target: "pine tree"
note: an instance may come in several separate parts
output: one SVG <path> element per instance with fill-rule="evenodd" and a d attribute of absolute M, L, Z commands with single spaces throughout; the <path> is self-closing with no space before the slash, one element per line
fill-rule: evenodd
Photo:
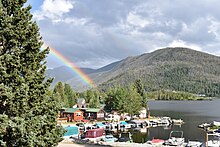
<path fill-rule="evenodd" d="M 42 45 L 42 41 L 37 24 L 32 21 L 32 16 L 30 13 L 31 6 L 24 7 L 25 0 L 1 0 L 0 3 L 0 125 L 0 146 L 56 146 L 58 142 L 62 140 L 63 130 L 62 128 L 57 126 L 56 120 L 59 108 L 55 100 L 47 94 L 52 79 L 45 80 L 45 76 L 46 64 L 45 60 L 46 56 L 49 52 L 49 48 L 42 51 L 40 49 Z"/>
<path fill-rule="evenodd" d="M 92 108 L 99 108 L 100 106 L 99 96 L 97 95 L 95 91 L 89 90 L 87 90 L 86 94 L 87 92 L 86 96 L 87 94 L 86 101 L 87 99 L 89 103 L 89 107 Z"/>
<path fill-rule="evenodd" d="M 136 87 L 133 84 L 129 85 L 129 86 L 127 90 L 127 95 L 124 103 L 125 107 L 125 112 L 131 115 L 131 116 L 135 114 L 139 114 L 139 110 L 140 111 L 142 107 L 141 103 L 142 105 L 141 101 L 142 103 L 142 99 L 140 95 L 137 91 Z"/>
<path fill-rule="evenodd" d="M 54 97 L 55 95 L 59 96 L 55 98 L 58 99 L 59 102 L 61 102 L 61 106 L 64 107 L 68 108 L 69 107 L 69 103 L 67 98 L 65 94 L 64 87 L 62 82 L 58 82 L 54 89 Z"/>
<path fill-rule="evenodd" d="M 76 103 L 76 94 L 73 90 L 69 84 L 65 84 L 64 86 L 64 90 L 66 97 L 68 101 L 69 107 L 73 107 Z"/>
<path fill-rule="evenodd" d="M 146 95 L 144 87 L 142 81 L 139 79 L 135 81 L 134 86 L 136 87 L 137 91 L 140 95 L 142 97 L 142 101 L 141 104 L 142 102 L 142 107 L 146 107 L 147 101 L 147 95 Z"/>

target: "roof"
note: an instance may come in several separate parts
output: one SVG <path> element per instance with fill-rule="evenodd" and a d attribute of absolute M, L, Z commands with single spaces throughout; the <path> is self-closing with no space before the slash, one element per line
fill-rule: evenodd
<path fill-rule="evenodd" d="M 101 131 L 104 131 L 104 128 L 94 128 L 96 129 L 92 129 L 85 131 L 88 132 Z"/>
<path fill-rule="evenodd" d="M 76 108 L 68 108 L 63 112 L 69 113 L 73 113 L 77 111 L 78 110 L 80 109 Z"/>
<path fill-rule="evenodd" d="M 85 112 L 98 112 L 102 109 L 91 108 L 89 108 L 85 110 L 87 111 Z"/>
<path fill-rule="evenodd" d="M 106 126 L 100 122 L 97 122 L 96 125 L 102 127 Z"/>
<path fill-rule="evenodd" d="M 123 121 L 121 122 L 120 123 L 120 124 L 125 125 L 129 124 L 128 123 L 124 121 Z"/>

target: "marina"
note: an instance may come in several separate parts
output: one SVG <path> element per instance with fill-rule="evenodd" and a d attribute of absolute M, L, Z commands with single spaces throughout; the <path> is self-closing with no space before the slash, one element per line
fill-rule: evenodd
<path fill-rule="evenodd" d="M 85 123 L 86 128 L 84 128 L 80 125 L 80 130 L 84 131 L 97 128 L 103 128 L 107 133 L 104 135 L 111 135 L 108 137 L 114 139 L 107 142 L 105 138 L 97 141 L 101 144 L 109 145 L 114 146 L 123 146 L 122 143 L 126 146 L 134 145 L 138 144 L 139 146 L 143 145 L 148 146 L 191 146 L 195 147 L 200 146 L 205 146 L 207 138 L 205 137 L 209 136 L 208 141 L 209 146 L 214 146 L 220 142 L 215 139 L 220 137 L 215 135 L 206 134 L 206 128 L 211 124 L 219 125 L 220 114 L 213 110 L 213 106 L 220 104 L 220 99 L 215 99 L 212 101 L 150 101 L 149 106 L 151 109 L 151 114 L 158 117 L 152 117 L 149 119 L 136 119 L 128 121 L 113 122 L 105 121 L 101 122 Z M 182 136 L 178 138 L 173 138 L 171 134 L 175 131 L 182 132 Z M 121 134 L 125 134 L 130 133 L 129 137 L 121 139 Z M 189 109 L 183 109 L 184 105 L 193 106 Z M 173 143 L 179 142 L 179 144 L 171 144 Z M 202 112 L 208 112 L 206 113 L 200 113 Z M 180 108 L 182 109 L 177 109 L 177 107 Z"/>

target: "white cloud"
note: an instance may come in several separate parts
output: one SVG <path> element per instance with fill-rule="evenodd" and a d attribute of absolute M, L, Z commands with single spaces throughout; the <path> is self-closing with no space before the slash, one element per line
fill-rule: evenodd
<path fill-rule="evenodd" d="M 199 46 L 195 44 L 187 43 L 185 41 L 181 40 L 174 40 L 170 43 L 169 43 L 168 47 L 184 47 L 193 49 L 198 51 L 202 51 L 201 47 L 199 47 Z"/>
<path fill-rule="evenodd" d="M 79 25 L 83 25 L 88 22 L 88 19 L 82 18 L 77 19 L 79 18 L 65 18 L 63 21 L 68 24 L 77 25 L 78 26 Z"/>
<path fill-rule="evenodd" d="M 153 23 L 152 20 L 147 20 L 149 19 L 144 18 L 141 16 L 131 12 L 128 14 L 127 21 L 128 23 L 137 27 L 141 27 L 142 28 L 149 25 Z"/>
<path fill-rule="evenodd" d="M 210 17 L 207 19 L 211 22 L 211 26 L 210 24 L 208 28 L 208 33 L 210 33 L 214 35 L 219 42 L 220 40 L 220 21 L 216 20 L 214 17 Z"/>
<path fill-rule="evenodd" d="M 42 5 L 40 10 L 39 10 L 34 13 L 34 18 L 38 20 L 42 20 L 46 18 L 52 19 L 51 20 L 56 22 L 60 21 L 65 13 L 67 13 L 72 9 L 74 8 L 74 2 L 70 0 L 45 0 Z"/>
<path fill-rule="evenodd" d="M 110 63 L 118 61 L 118 59 L 111 58 L 107 58 L 105 57 L 103 58 L 94 58 L 94 59 L 90 61 L 86 60 L 83 60 L 79 62 L 77 62 L 77 66 L 82 67 L 88 67 L 88 65 L 93 65 L 92 67 L 90 66 L 90 67 L 95 69 L 108 65 Z"/>
<path fill-rule="evenodd" d="M 101 0 L 97 1 L 89 0 L 45 0 L 37 12 L 33 13 L 36 20 L 40 26 L 40 30 L 44 40 L 56 48 L 65 56 L 78 65 L 85 67 L 97 67 L 112 61 L 120 60 L 129 56 L 139 55 L 162 47 L 186 47 L 201 51 L 208 52 L 219 56 L 220 40 L 220 16 L 219 11 L 220 3 L 217 3 L 217 0 L 210 1 L 210 0 L 199 1 L 185 0 L 186 1 L 170 0 L 166 1 L 162 0 L 140 0 L 136 1 L 132 0 Z M 52 63 L 53 58 L 49 58 L 49 64 L 56 66 L 53 61 Z"/>

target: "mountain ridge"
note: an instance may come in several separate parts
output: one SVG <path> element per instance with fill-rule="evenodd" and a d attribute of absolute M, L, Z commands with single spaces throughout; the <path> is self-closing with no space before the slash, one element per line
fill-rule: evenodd
<path fill-rule="evenodd" d="M 141 79 L 143 81 L 146 91 L 149 91 L 162 89 L 177 90 L 190 92 L 195 93 L 207 93 L 208 90 L 206 84 L 213 85 L 218 85 L 213 87 L 219 91 L 218 87 L 220 82 L 220 57 L 206 53 L 186 48 L 176 47 L 178 48 L 165 48 L 156 50 L 150 53 L 145 53 L 141 55 L 137 56 L 128 57 L 124 59 L 107 65 L 101 68 L 93 70 L 94 71 L 86 74 L 92 79 L 99 89 L 105 89 L 114 86 L 119 85 L 123 85 L 125 86 L 137 79 Z M 79 84 L 79 80 L 77 80 L 77 77 L 74 77 L 61 82 L 66 82 L 72 86 L 75 90 L 80 91 L 85 90 L 90 87 L 88 87 L 84 84 Z"/>

